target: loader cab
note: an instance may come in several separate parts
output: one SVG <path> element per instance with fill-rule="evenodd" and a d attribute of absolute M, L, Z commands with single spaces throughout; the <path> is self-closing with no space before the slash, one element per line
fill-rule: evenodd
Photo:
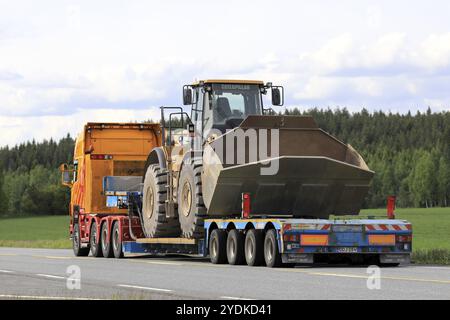
<path fill-rule="evenodd" d="M 197 132 L 206 133 L 212 130 L 217 130 L 224 134 L 228 130 L 238 127 L 245 118 L 250 115 L 261 115 L 269 113 L 270 109 L 264 109 L 262 96 L 267 94 L 267 89 L 272 88 L 272 105 L 282 105 L 282 100 L 283 92 L 282 87 L 274 87 L 271 83 L 265 84 L 261 81 L 257 81 L 208 80 L 196 83 L 191 86 L 185 86 L 184 90 L 183 99 L 185 105 L 192 104 L 191 118 L 195 125 Z"/>

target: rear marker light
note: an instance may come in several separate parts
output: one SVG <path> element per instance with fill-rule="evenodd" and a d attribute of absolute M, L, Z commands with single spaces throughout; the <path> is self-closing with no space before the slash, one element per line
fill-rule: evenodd
<path fill-rule="evenodd" d="M 406 242 L 412 242 L 412 236 L 410 235 L 398 235 L 396 240 L 401 243 Z"/>
<path fill-rule="evenodd" d="M 95 160 L 112 160 L 113 158 L 113 156 L 112 155 L 96 154 L 91 154 L 90 159 Z"/>

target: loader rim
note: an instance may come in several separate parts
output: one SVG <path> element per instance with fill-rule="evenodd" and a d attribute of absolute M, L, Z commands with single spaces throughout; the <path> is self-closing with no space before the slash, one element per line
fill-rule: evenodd
<path fill-rule="evenodd" d="M 192 189 L 190 184 L 189 181 L 186 181 L 183 186 L 182 190 L 181 209 L 182 214 L 187 217 L 190 213 L 192 205 Z"/>
<path fill-rule="evenodd" d="M 145 210 L 146 214 L 146 217 L 150 219 L 151 218 L 153 214 L 154 202 L 154 193 L 153 186 L 148 186 L 147 191 L 147 196 L 148 202 L 146 203 L 150 209 L 151 208 L 153 209 L 151 210 Z"/>

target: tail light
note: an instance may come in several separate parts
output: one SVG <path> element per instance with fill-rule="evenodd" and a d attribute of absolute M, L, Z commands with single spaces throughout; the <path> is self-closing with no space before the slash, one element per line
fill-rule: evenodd
<path fill-rule="evenodd" d="M 412 235 L 397 235 L 396 240 L 397 242 L 401 243 L 408 242 L 412 242 Z"/>
<path fill-rule="evenodd" d="M 113 156 L 112 155 L 98 154 L 91 154 L 90 157 L 90 159 L 95 160 L 112 160 L 113 158 Z"/>
<path fill-rule="evenodd" d="M 299 242 L 300 240 L 300 235 L 296 235 L 284 234 L 283 236 L 283 240 L 286 242 Z"/>

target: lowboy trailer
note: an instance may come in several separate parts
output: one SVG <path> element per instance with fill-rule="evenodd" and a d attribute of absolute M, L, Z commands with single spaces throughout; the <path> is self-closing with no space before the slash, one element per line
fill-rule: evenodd
<path fill-rule="evenodd" d="M 85 234 L 79 239 L 74 236 L 74 241 L 80 241 L 81 248 L 90 248 L 97 240 L 100 245 L 98 256 L 122 258 L 126 254 L 184 254 L 210 258 L 211 262 L 217 264 L 228 263 L 233 265 L 246 264 L 252 266 L 265 265 L 269 267 L 278 267 L 284 265 L 345 262 L 363 264 L 374 264 L 395 266 L 401 263 L 409 263 L 412 246 L 412 225 L 407 221 L 395 219 L 304 219 L 272 217 L 253 217 L 244 210 L 241 218 L 206 219 L 204 225 L 205 238 L 193 239 L 177 237 L 157 238 L 145 238 L 139 218 L 142 213 L 142 193 L 137 191 L 116 192 L 114 193 L 126 195 L 126 204 L 128 208 L 128 215 L 88 215 L 80 214 L 77 218 L 82 230 L 89 230 L 92 225 L 98 226 L 99 239 Z M 250 195 L 243 195 L 243 208 L 249 207 Z M 105 190 L 106 195 L 112 192 Z"/>

